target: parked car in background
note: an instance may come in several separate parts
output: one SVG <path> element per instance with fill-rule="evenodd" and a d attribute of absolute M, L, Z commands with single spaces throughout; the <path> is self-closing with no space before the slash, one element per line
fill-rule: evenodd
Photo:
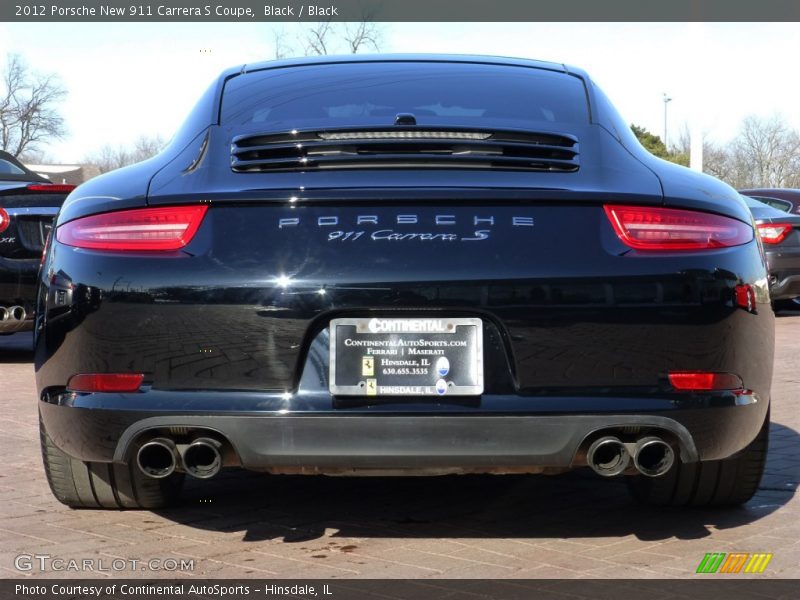
<path fill-rule="evenodd" d="M 8 334 L 31 329 L 33 322 L 38 270 L 41 263 L 42 252 L 54 218 L 67 195 L 76 186 L 55 184 L 31 171 L 9 153 L 0 151 L 0 334 Z"/>
<path fill-rule="evenodd" d="M 763 244 L 768 266 L 771 298 L 776 309 L 800 309 L 800 304 L 794 300 L 800 295 L 800 215 L 788 214 L 752 197 L 742 195 L 753 215 Z"/>
<path fill-rule="evenodd" d="M 43 264 L 34 338 L 43 461 L 52 492 L 72 507 L 151 508 L 175 502 L 185 475 L 207 480 L 228 465 L 272 474 L 407 475 L 556 473 L 588 466 L 601 476 L 625 476 L 636 499 L 655 505 L 739 505 L 756 493 L 766 459 L 774 338 L 766 269 L 749 210 L 733 188 L 714 178 L 659 159 L 644 149 L 608 99 L 584 71 L 560 64 L 498 57 L 421 55 L 298 58 L 238 66 L 223 73 L 209 88 L 167 148 L 144 163 L 107 173 L 80 186 L 63 206 Z"/>
<path fill-rule="evenodd" d="M 741 194 L 755 199 L 776 209 L 794 214 L 800 214 L 800 189 L 758 188 L 760 189 L 750 189 L 738 190 Z"/>

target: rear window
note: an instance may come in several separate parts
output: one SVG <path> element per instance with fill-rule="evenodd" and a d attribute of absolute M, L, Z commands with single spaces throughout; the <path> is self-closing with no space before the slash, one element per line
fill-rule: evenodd
<path fill-rule="evenodd" d="M 755 200 L 759 202 L 785 212 L 791 212 L 792 206 L 791 202 L 783 200 L 772 198 L 756 196 L 752 196 Z"/>
<path fill-rule="evenodd" d="M 14 164 L 4 159 L 0 159 L 0 174 L 5 175 L 21 175 L 26 172 Z"/>
<path fill-rule="evenodd" d="M 314 127 L 343 127 L 363 125 L 392 125 L 398 113 L 413 113 L 419 125 L 441 125 L 559 129 L 561 125 L 584 125 L 589 123 L 589 113 L 584 85 L 581 79 L 562 73 L 527 67 L 454 63 L 402 63 L 380 62 L 330 65 L 314 65 L 258 71 L 233 78 L 226 84 L 222 101 L 221 123 L 251 130 L 273 130 Z"/>

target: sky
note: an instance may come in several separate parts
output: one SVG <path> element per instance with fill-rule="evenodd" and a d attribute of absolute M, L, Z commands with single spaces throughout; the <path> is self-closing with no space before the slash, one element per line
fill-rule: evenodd
<path fill-rule="evenodd" d="M 692 122 L 713 142 L 724 144 L 735 136 L 743 118 L 751 114 L 766 117 L 778 114 L 800 130 L 800 79 L 796 62 L 800 54 L 800 23 L 387 23 L 382 25 L 382 52 L 432 52 L 516 56 L 571 64 L 585 69 L 613 101 L 625 119 L 663 137 L 664 131 L 664 94 L 673 99 L 667 104 L 668 138 L 674 145 L 683 129 Z M 0 23 L 0 60 L 8 53 L 20 53 L 35 71 L 58 74 L 68 94 L 61 108 L 69 132 L 64 139 L 41 148 L 54 162 L 76 163 L 105 144 L 115 146 L 132 144 L 139 135 L 171 137 L 203 91 L 225 67 L 273 58 L 274 29 L 282 29 L 288 42 L 300 35 L 302 25 L 259 23 L 155 23 Z"/>

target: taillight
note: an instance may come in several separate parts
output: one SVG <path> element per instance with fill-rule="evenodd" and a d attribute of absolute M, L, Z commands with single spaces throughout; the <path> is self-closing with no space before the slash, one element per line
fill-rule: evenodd
<path fill-rule="evenodd" d="M 675 390 L 688 391 L 739 390 L 743 390 L 743 383 L 741 379 L 738 375 L 729 373 L 690 371 L 669 372 L 668 377 L 670 383 Z"/>
<path fill-rule="evenodd" d="M 70 193 L 78 186 L 69 184 L 28 184 L 27 190 L 36 192 L 55 193 Z"/>
<path fill-rule="evenodd" d="M 766 223 L 757 225 L 760 237 L 763 243 L 768 244 L 777 244 L 783 241 L 791 232 L 793 228 L 792 224 L 778 223 Z"/>
<path fill-rule="evenodd" d="M 652 207 L 605 205 L 605 211 L 616 233 L 623 243 L 634 249 L 658 251 L 715 249 L 745 244 L 753 239 L 753 230 L 749 225 L 732 218 L 696 211 Z"/>
<path fill-rule="evenodd" d="M 136 251 L 177 250 L 188 244 L 196 233 L 207 210 L 207 205 L 136 209 L 107 213 L 76 219 L 58 227 L 55 238 L 61 243 L 81 248 L 117 251 Z"/>
<path fill-rule="evenodd" d="M 9 227 L 10 223 L 10 218 L 8 214 L 4 208 L 0 208 L 0 234 L 4 231 Z"/>
<path fill-rule="evenodd" d="M 137 373 L 105 373 L 101 374 L 78 374 L 71 377 L 67 385 L 68 390 L 78 392 L 114 392 L 118 393 L 138 391 L 144 379 L 144 375 Z"/>

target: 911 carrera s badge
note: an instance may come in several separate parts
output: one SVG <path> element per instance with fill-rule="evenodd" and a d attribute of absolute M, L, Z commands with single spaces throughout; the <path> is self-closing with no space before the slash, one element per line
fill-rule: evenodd
<path fill-rule="evenodd" d="M 308 217 L 295 216 L 279 218 L 277 226 L 279 230 L 293 231 L 297 228 L 311 227 L 322 230 L 328 242 L 352 242 L 363 241 L 386 242 L 472 242 L 489 240 L 496 226 L 505 226 L 514 229 L 534 227 L 534 217 L 524 215 L 512 215 L 500 217 L 492 214 L 480 214 L 460 215 L 448 213 L 419 213 L 410 214 L 381 215 L 357 214 L 327 214 Z"/>

